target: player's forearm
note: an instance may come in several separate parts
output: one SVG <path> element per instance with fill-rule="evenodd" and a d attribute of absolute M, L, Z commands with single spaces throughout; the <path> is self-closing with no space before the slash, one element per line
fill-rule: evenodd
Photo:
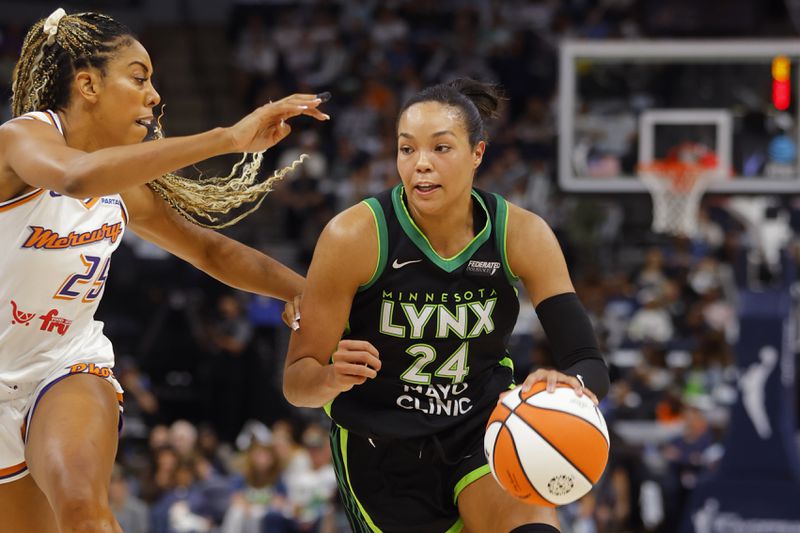
<path fill-rule="evenodd" d="M 610 379 L 608 369 L 602 359 L 593 357 L 580 360 L 562 371 L 566 374 L 578 377 L 582 380 L 585 386 L 595 394 L 598 400 L 602 400 L 607 394 L 610 387 Z"/>
<path fill-rule="evenodd" d="M 165 174 L 206 159 L 233 151 L 233 144 L 230 136 L 225 128 L 217 128 L 197 135 L 160 139 L 133 145 L 111 147 L 87 153 L 70 161 L 64 171 L 63 182 L 64 194 L 80 198 L 102 196 L 116 193 L 151 181 Z"/>
<path fill-rule="evenodd" d="M 609 386 L 608 370 L 601 355 L 591 322 L 575 293 L 569 292 L 550 297 L 540 303 L 535 309 L 552 348 L 557 367 L 569 375 L 580 376 L 586 386 L 601 400 L 607 393 Z"/>
<path fill-rule="evenodd" d="M 286 266 L 261 252 L 231 239 L 216 234 L 214 244 L 206 254 L 207 260 L 204 264 L 196 266 L 216 279 L 234 288 L 287 301 L 302 293 L 304 285 L 304 278 Z"/>
<path fill-rule="evenodd" d="M 332 400 L 338 395 L 339 391 L 329 385 L 330 381 L 329 377 L 333 367 L 329 365 L 323 365 L 316 359 L 312 357 L 304 357 L 292 363 L 286 367 L 284 372 L 283 387 L 284 396 L 293 405 L 299 407 L 322 407 Z"/>

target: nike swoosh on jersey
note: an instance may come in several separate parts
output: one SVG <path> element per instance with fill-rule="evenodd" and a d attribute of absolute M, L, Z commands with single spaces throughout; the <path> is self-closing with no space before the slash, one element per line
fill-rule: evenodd
<path fill-rule="evenodd" d="M 407 265 L 420 262 L 422 261 L 421 259 L 417 260 L 413 260 L 402 262 L 401 264 L 396 258 L 391 266 L 395 269 L 399 269 Z"/>

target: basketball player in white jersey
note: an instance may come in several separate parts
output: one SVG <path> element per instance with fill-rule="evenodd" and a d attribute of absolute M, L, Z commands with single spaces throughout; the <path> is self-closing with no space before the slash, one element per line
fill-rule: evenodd
<path fill-rule="evenodd" d="M 107 17 L 92 13 L 68 15 L 59 9 L 28 32 L 14 74 L 13 119 L 0 127 L 0 313 L 6 313 L 0 323 L 0 531 L 19 533 L 121 531 L 109 508 L 107 492 L 116 450 L 122 390 L 112 374 L 113 350 L 93 316 L 109 273 L 110 257 L 128 228 L 231 286 L 289 301 L 302 291 L 303 277 L 257 251 L 180 217 L 169 192 L 146 184 L 178 168 L 224 153 L 264 151 L 284 138 L 291 129 L 285 121 L 302 113 L 322 121 L 329 118 L 318 109 L 321 100 L 314 95 L 294 95 L 256 110 L 235 125 L 194 135 L 142 143 L 160 98 L 152 84 L 153 67 L 145 49 L 124 26 Z"/>

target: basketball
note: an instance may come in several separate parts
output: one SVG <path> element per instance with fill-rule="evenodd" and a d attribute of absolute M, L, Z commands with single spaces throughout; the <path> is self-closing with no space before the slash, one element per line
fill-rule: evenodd
<path fill-rule="evenodd" d="M 609 452 L 609 438 L 605 421 L 599 410 L 588 397 L 576 395 L 572 387 L 560 383 L 553 393 L 547 393 L 545 382 L 538 382 L 523 394 L 519 386 L 505 396 L 494 410 L 488 422 L 484 440 L 485 453 L 493 475 L 502 487 L 515 497 L 528 503 L 552 507 L 571 503 L 588 493 L 601 476 L 607 463 Z"/>

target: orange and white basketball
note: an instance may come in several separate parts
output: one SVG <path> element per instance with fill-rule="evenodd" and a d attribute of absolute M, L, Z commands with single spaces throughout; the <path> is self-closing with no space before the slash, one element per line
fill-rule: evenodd
<path fill-rule="evenodd" d="M 609 451 L 609 438 L 606 423 L 600 411 L 587 396 L 578 396 L 571 387 L 561 383 L 552 394 L 546 391 L 546 383 L 538 382 L 528 391 L 522 394 L 520 386 L 508 393 L 494 410 L 488 422 L 484 442 L 485 453 L 495 478 L 505 490 L 527 503 L 553 507 L 571 503 L 588 493 L 601 476 L 607 463 Z"/>

